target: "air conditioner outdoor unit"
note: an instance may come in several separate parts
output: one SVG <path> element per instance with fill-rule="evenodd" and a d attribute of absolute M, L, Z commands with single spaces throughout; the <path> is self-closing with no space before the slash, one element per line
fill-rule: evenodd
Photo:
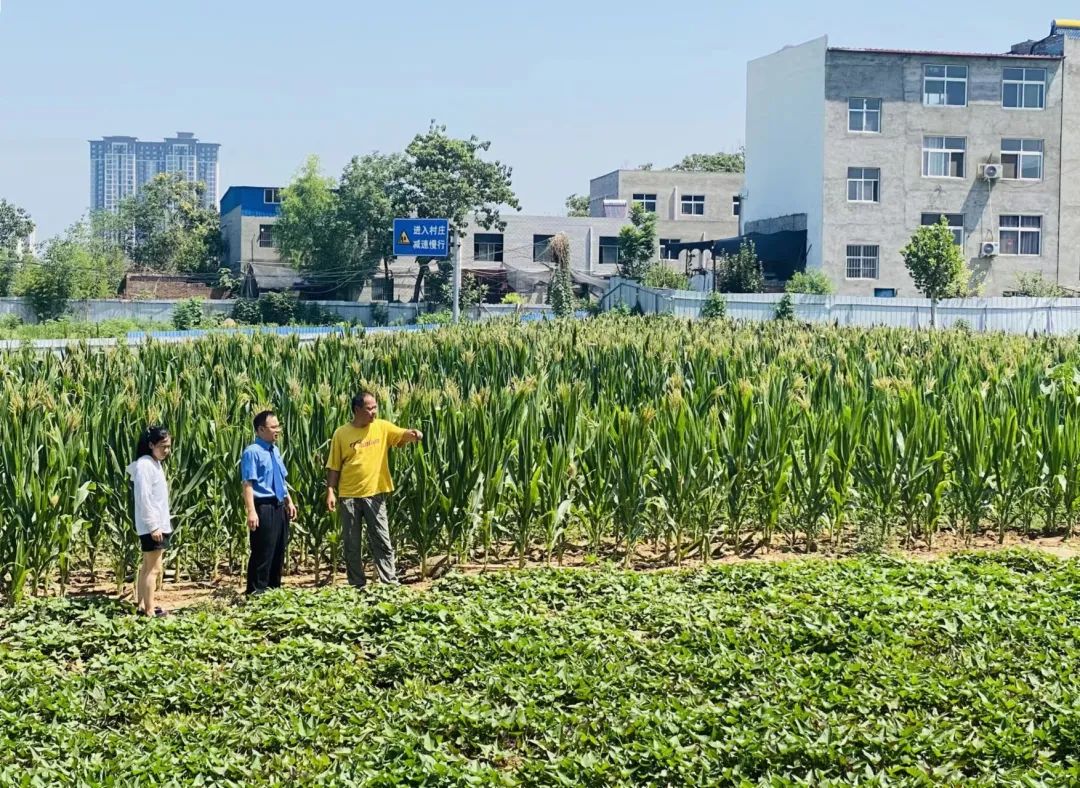
<path fill-rule="evenodd" d="M 1002 177 L 1003 171 L 1002 164 L 997 163 L 982 164 L 982 178 L 988 181 L 998 180 Z"/>
<path fill-rule="evenodd" d="M 980 251 L 980 257 L 992 257 L 997 255 L 999 250 L 999 243 L 992 241 L 981 242 Z"/>

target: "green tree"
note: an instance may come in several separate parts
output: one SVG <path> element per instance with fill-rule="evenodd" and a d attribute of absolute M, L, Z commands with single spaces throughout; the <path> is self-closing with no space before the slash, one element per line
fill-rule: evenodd
<path fill-rule="evenodd" d="M 48 241 L 44 246 L 43 259 L 27 261 L 20 270 L 15 283 L 15 292 L 28 298 L 39 320 L 55 319 L 66 311 L 70 299 L 114 298 L 126 268 L 126 262 L 120 249 L 101 234 L 100 229 L 91 223 L 80 221 L 67 230 L 64 234 Z"/>
<path fill-rule="evenodd" d="M 937 224 L 918 227 L 909 244 L 900 251 L 906 266 L 918 290 L 931 301 L 931 326 L 937 326 L 937 307 L 939 299 L 960 297 L 966 294 L 971 275 L 963 255 L 961 247 L 957 246 L 946 217 L 942 216 Z"/>
<path fill-rule="evenodd" d="M 795 294 L 805 294 L 828 295 L 834 293 L 834 287 L 831 281 L 820 269 L 803 272 L 795 272 L 785 285 L 785 292 Z"/>
<path fill-rule="evenodd" d="M 722 256 L 718 277 L 717 288 L 720 292 L 735 293 L 761 293 L 764 286 L 764 280 L 762 266 L 752 241 L 744 240 L 736 254 Z"/>
<path fill-rule="evenodd" d="M 4 199 L 0 199 L 0 296 L 9 296 L 18 272 L 24 263 L 28 264 L 33 262 L 29 249 L 20 249 L 20 243 L 34 231 L 35 225 L 28 212 Z"/>
<path fill-rule="evenodd" d="M 0 251 L 15 252 L 20 242 L 32 233 L 35 228 L 35 224 L 27 211 L 4 199 L 0 199 Z"/>
<path fill-rule="evenodd" d="M 590 198 L 586 195 L 579 195 L 575 193 L 570 195 L 566 198 L 565 205 L 568 217 L 588 217 L 590 214 Z"/>
<path fill-rule="evenodd" d="M 548 301 L 557 317 L 569 317 L 573 315 L 574 309 L 574 297 L 570 269 L 571 251 L 569 237 L 564 233 L 559 233 L 550 241 L 550 247 L 554 268 L 548 289 Z"/>
<path fill-rule="evenodd" d="M 409 215 L 401 186 L 407 162 L 401 154 L 372 154 L 354 157 L 344 169 L 336 195 L 337 221 L 332 225 L 340 240 L 333 244 L 338 250 L 337 266 L 331 269 L 340 286 L 361 287 L 370 280 L 381 262 L 386 278 L 390 277 L 389 264 L 393 257 L 393 221 L 395 217 Z"/>
<path fill-rule="evenodd" d="M 213 272 L 219 268 L 224 251 L 219 212 L 202 204 L 205 187 L 204 183 L 188 181 L 181 173 L 159 174 L 135 195 L 122 200 L 116 213 L 99 213 L 93 217 L 93 224 L 118 240 L 125 255 L 135 269 L 162 272 Z"/>
<path fill-rule="evenodd" d="M 656 214 L 646 211 L 640 203 L 633 203 L 630 214 L 631 224 L 620 229 L 618 240 L 618 257 L 619 275 L 625 278 L 640 281 L 655 261 L 657 253 Z"/>
<path fill-rule="evenodd" d="M 500 217 L 500 211 L 504 206 L 520 211 L 520 204 L 511 184 L 512 169 L 498 160 L 488 161 L 480 157 L 490 149 L 490 141 L 482 141 L 475 136 L 463 140 L 447 135 L 445 126 L 438 125 L 433 121 L 426 133 L 417 135 L 406 148 L 400 188 L 402 202 L 417 216 L 447 218 L 452 232 L 460 243 L 464 243 L 464 233 L 471 219 L 482 229 L 504 229 L 505 224 Z M 432 258 L 419 257 L 419 271 L 413 300 L 418 301 Z"/>
<path fill-rule="evenodd" d="M 338 222 L 339 204 L 335 181 L 322 175 L 318 156 L 309 157 L 288 186 L 282 191 L 279 217 L 274 226 L 274 239 L 282 258 L 300 270 L 307 272 L 321 272 L 324 277 L 337 270 L 343 243 L 341 229 Z"/>
<path fill-rule="evenodd" d="M 736 153 L 692 154 L 686 156 L 678 163 L 672 166 L 671 169 L 677 171 L 733 173 L 740 173 L 745 171 L 745 152 L 743 148 Z"/>
<path fill-rule="evenodd" d="M 453 266 L 448 261 L 439 260 L 435 271 L 428 274 L 426 287 L 426 304 L 430 311 L 437 311 L 451 307 L 453 294 L 452 287 Z M 458 306 L 464 311 L 484 302 L 490 286 L 483 283 L 471 272 L 463 272 Z"/>

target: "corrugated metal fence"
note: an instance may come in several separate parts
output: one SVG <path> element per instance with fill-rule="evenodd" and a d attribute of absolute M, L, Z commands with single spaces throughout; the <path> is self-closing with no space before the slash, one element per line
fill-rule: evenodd
<path fill-rule="evenodd" d="M 67 313 L 71 320 L 97 323 L 113 319 L 161 322 L 170 322 L 179 300 L 134 300 L 102 299 L 98 300 L 79 300 L 69 302 Z M 318 301 L 313 303 L 347 321 L 370 326 L 373 322 L 375 305 L 368 303 L 341 301 Z M 478 319 L 515 314 L 532 315 L 549 311 L 550 307 L 543 305 L 485 304 L 472 310 L 467 316 Z M 424 303 L 385 303 L 387 323 L 412 321 L 427 308 Z M 24 298 L 0 298 L 0 315 L 12 314 L 27 324 L 36 322 L 35 313 Z M 204 312 L 227 316 L 231 313 L 235 300 L 207 300 L 202 301 Z"/>
<path fill-rule="evenodd" d="M 1045 333 L 1062 335 L 1080 332 L 1080 298 L 1050 298 L 997 297 L 942 300 L 938 305 L 938 325 L 945 328 L 964 320 L 973 330 L 1026 334 Z M 920 298 L 875 298 L 869 297 L 792 295 L 796 316 L 803 321 L 855 326 L 886 326 L 929 329 L 931 317 L 930 300 Z M 638 305 L 645 314 L 661 313 L 697 319 L 708 295 L 700 292 L 650 289 L 632 281 L 613 279 L 611 287 L 601 300 L 601 307 L 606 311 L 624 303 L 630 309 Z M 727 316 L 735 319 L 766 320 L 773 318 L 781 294 L 724 294 Z"/>
<path fill-rule="evenodd" d="M 354 331 L 372 334 L 419 331 L 437 328 L 442 324 L 431 323 L 382 326 L 371 326 L 364 328 L 297 326 L 272 327 L 268 326 L 160 331 L 145 332 L 139 331 L 128 332 L 124 339 L 108 338 L 16 340 L 0 340 L 0 351 L 31 347 L 40 351 L 50 351 L 61 354 L 68 348 L 84 344 L 92 348 L 106 348 L 124 344 L 137 345 L 147 341 L 180 342 L 199 338 L 212 334 L 242 334 L 267 333 L 282 336 L 297 336 L 299 343 L 307 343 L 328 335 L 346 333 Z M 471 310 L 464 316 L 468 319 L 482 321 L 515 314 L 523 322 L 551 319 L 554 314 L 549 306 L 485 305 Z M 583 318 L 586 313 L 578 312 L 575 317 Z"/>

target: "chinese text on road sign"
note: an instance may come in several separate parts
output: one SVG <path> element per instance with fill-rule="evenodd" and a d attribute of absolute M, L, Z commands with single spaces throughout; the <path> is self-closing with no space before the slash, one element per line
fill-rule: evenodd
<path fill-rule="evenodd" d="M 448 257 L 450 248 L 450 235 L 448 219 L 408 219 L 396 218 L 393 223 L 394 256 L 438 257 Z"/>

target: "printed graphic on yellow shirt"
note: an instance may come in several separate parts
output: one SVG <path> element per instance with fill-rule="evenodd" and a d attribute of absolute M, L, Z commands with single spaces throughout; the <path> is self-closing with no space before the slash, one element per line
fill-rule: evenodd
<path fill-rule="evenodd" d="M 326 468 L 340 472 L 338 495 L 343 498 L 369 497 L 393 491 L 393 483 L 389 473 L 388 450 L 400 444 L 406 431 L 387 421 L 376 418 L 369 426 L 361 428 L 348 424 L 338 428 L 333 436 Z"/>

